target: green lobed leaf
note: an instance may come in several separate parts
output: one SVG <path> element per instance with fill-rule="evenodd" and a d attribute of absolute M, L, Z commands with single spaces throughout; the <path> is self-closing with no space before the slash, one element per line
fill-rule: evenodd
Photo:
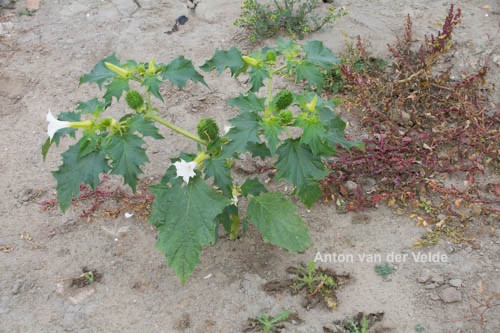
<path fill-rule="evenodd" d="M 68 150 L 62 154 L 63 163 L 60 165 L 58 170 L 51 172 L 57 181 L 57 196 L 60 207 L 63 212 L 70 206 L 72 199 L 78 197 L 80 190 L 80 183 L 89 184 L 94 190 L 99 183 L 99 177 L 100 173 L 106 173 L 110 170 L 104 153 L 100 151 L 94 151 L 89 153 L 82 157 L 79 156 L 80 146 L 80 141 L 77 144 L 70 146 Z"/>
<path fill-rule="evenodd" d="M 79 157 L 81 158 L 88 154 L 98 150 L 98 146 L 101 140 L 101 136 L 97 134 L 94 132 L 84 132 L 84 134 L 80 141 Z"/>
<path fill-rule="evenodd" d="M 223 147 L 222 157 L 227 157 L 237 153 L 244 152 L 249 143 L 258 143 L 260 140 L 258 134 L 259 129 L 261 128 L 260 122 L 260 118 L 255 112 L 246 112 L 240 114 L 232 119 L 230 121 L 233 126 L 227 134 L 226 137 L 231 141 Z"/>
<path fill-rule="evenodd" d="M 80 85 L 84 83 L 96 83 L 101 90 L 102 84 L 111 79 L 118 76 L 116 74 L 105 66 L 105 62 L 108 62 L 118 66 L 120 65 L 120 62 L 113 52 L 112 55 L 100 60 L 92 70 L 89 74 L 83 75 L 80 79 Z"/>
<path fill-rule="evenodd" d="M 309 179 L 319 180 L 324 178 L 327 174 L 322 161 L 320 157 L 313 154 L 309 147 L 303 144 L 297 139 L 288 139 L 278 148 L 277 152 L 279 156 L 275 165 L 277 168 L 276 178 L 279 179 L 283 178 L 300 189 Z"/>
<path fill-rule="evenodd" d="M 305 183 L 299 188 L 297 190 L 297 194 L 300 198 L 303 203 L 309 208 L 311 208 L 316 201 L 320 198 L 323 193 L 320 186 L 315 180 L 311 179 L 307 179 Z"/>
<path fill-rule="evenodd" d="M 175 85 L 181 89 L 185 86 L 188 80 L 192 80 L 194 82 L 199 82 L 208 87 L 202 75 L 197 72 L 194 67 L 191 60 L 185 59 L 184 56 L 180 56 L 173 60 L 167 65 L 162 67 L 163 80 L 168 79 L 171 83 Z"/>
<path fill-rule="evenodd" d="M 242 59 L 242 54 L 237 48 L 233 47 L 226 51 L 217 49 L 213 57 L 205 62 L 200 68 L 206 72 L 209 72 L 215 69 L 219 75 L 221 73 L 227 68 L 229 68 L 231 72 L 231 76 L 235 76 L 245 67 L 245 63 Z"/>
<path fill-rule="evenodd" d="M 137 132 L 143 135 L 143 136 L 147 136 L 151 137 L 155 139 L 165 139 L 159 132 L 157 127 L 156 127 L 154 122 L 150 120 L 145 118 L 142 114 L 135 114 L 127 119 L 126 123 L 128 128 L 131 133 Z"/>
<path fill-rule="evenodd" d="M 267 157 L 271 157 L 271 153 L 267 145 L 263 142 L 257 143 L 253 142 L 249 142 L 246 147 L 248 151 L 252 154 L 252 157 L 259 157 L 263 160 Z"/>
<path fill-rule="evenodd" d="M 260 98 L 256 96 L 253 92 L 250 92 L 246 95 L 240 94 L 238 97 L 230 99 L 225 103 L 238 109 L 242 112 L 254 112 L 258 113 L 265 109 L 265 98 Z"/>
<path fill-rule="evenodd" d="M 227 167 L 225 159 L 218 157 L 207 159 L 203 161 L 205 169 L 204 170 L 206 180 L 207 179 L 213 176 L 214 180 L 214 184 L 227 196 L 231 196 L 232 192 L 232 183 L 231 172 L 229 168 Z"/>
<path fill-rule="evenodd" d="M 308 230 L 302 219 L 296 213 L 296 206 L 284 198 L 280 192 L 273 192 L 271 193 L 264 193 L 251 199 L 247 209 L 247 216 L 250 222 L 258 228 L 262 235 L 265 242 L 272 243 L 294 252 L 300 252 L 305 250 L 312 244 L 308 234 Z"/>
<path fill-rule="evenodd" d="M 205 183 L 200 177 L 190 178 L 189 184 L 185 185 L 182 179 L 177 178 L 170 181 L 170 186 L 162 184 L 149 187 L 155 198 L 149 220 L 158 229 L 157 248 L 165 255 L 169 265 L 176 273 L 184 284 L 195 268 L 200 262 L 199 257 L 201 253 L 203 246 L 214 243 L 216 239 L 215 233 L 217 224 L 216 218 L 231 201 L 220 194 Z"/>
<path fill-rule="evenodd" d="M 270 77 L 268 70 L 264 67 L 252 67 L 252 68 L 248 74 L 250 78 L 250 82 L 251 86 L 250 91 L 255 92 L 259 91 L 260 88 L 264 85 L 263 81 L 267 78 L 271 78 Z"/>
<path fill-rule="evenodd" d="M 272 155 L 274 155 L 280 141 L 278 136 L 283 130 L 280 124 L 279 118 L 273 117 L 268 119 L 263 120 L 262 125 L 263 130 L 264 128 L 264 134 L 267 140 L 269 149 Z"/>
<path fill-rule="evenodd" d="M 105 108 L 109 106 L 109 103 L 106 103 L 101 101 L 100 102 L 98 98 L 94 98 L 85 102 L 81 101 L 79 101 L 76 110 L 83 114 L 91 114 L 96 116 L 98 115 L 105 110 Z"/>
<path fill-rule="evenodd" d="M 248 178 L 243 184 L 241 187 L 242 194 L 246 197 L 250 195 L 256 196 L 260 194 L 260 193 L 264 193 L 268 192 L 266 187 L 256 178 Z"/>
<path fill-rule="evenodd" d="M 146 74 L 145 75 L 144 80 L 142 83 L 142 85 L 147 88 L 145 89 L 148 91 L 154 96 L 163 102 L 164 101 L 162 96 L 159 90 L 161 88 L 159 87 L 162 82 L 156 75 Z"/>
<path fill-rule="evenodd" d="M 325 69 L 330 70 L 332 66 L 332 64 L 336 64 L 340 63 L 340 59 L 334 55 L 332 51 L 328 48 L 324 46 L 323 42 L 316 40 L 310 41 L 303 46 L 305 53 L 305 58 L 310 62 L 315 63 L 319 65 Z"/>
<path fill-rule="evenodd" d="M 351 149 L 349 148 L 355 147 L 363 151 L 364 151 L 364 144 L 361 142 L 351 141 L 346 139 L 344 131 L 347 124 L 338 116 L 337 115 L 327 123 L 327 141 L 331 147 L 335 147 L 339 145 L 346 149 Z"/>
<path fill-rule="evenodd" d="M 132 189 L 135 192 L 138 179 L 138 175 L 143 172 L 140 167 L 149 161 L 143 147 L 145 141 L 141 138 L 129 132 L 122 135 L 114 135 L 110 137 L 109 141 L 105 147 L 105 152 L 109 155 L 112 160 L 112 173 L 115 174 L 122 175 L 125 181 Z"/>
<path fill-rule="evenodd" d="M 308 61 L 304 61 L 296 67 L 296 78 L 297 82 L 304 80 L 307 80 L 308 88 L 312 88 L 313 87 L 319 91 L 320 93 L 325 79 L 323 73 L 319 70 L 317 66 Z"/>
<path fill-rule="evenodd" d="M 121 98 L 122 94 L 130 89 L 128 81 L 129 80 L 118 77 L 114 77 L 110 83 L 106 85 L 105 84 L 106 92 L 103 97 L 106 102 L 106 103 L 110 104 L 112 102 L 112 98 L 115 97 L 117 101 Z"/>
<path fill-rule="evenodd" d="M 300 119 L 295 123 L 303 129 L 303 133 L 300 138 L 300 142 L 308 145 L 314 155 L 331 155 L 333 152 L 333 150 L 329 148 L 326 142 L 327 135 L 327 131 L 323 125 L 322 121 L 317 117 L 313 116 L 306 119 Z"/>

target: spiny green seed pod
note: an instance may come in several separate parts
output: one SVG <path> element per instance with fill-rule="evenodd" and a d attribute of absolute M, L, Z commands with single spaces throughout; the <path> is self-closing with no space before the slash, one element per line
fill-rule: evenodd
<path fill-rule="evenodd" d="M 136 110 L 144 104 L 144 101 L 142 95 L 137 91 L 133 90 L 129 90 L 126 95 L 125 97 L 126 101 L 130 108 Z"/>
<path fill-rule="evenodd" d="M 282 110 L 279 114 L 280 120 L 280 124 L 283 125 L 289 124 L 293 119 L 293 115 L 291 111 L 287 110 Z"/>
<path fill-rule="evenodd" d="M 216 140 L 219 136 L 219 129 L 215 121 L 211 118 L 205 118 L 200 120 L 197 126 L 197 130 L 198 136 L 204 140 L 211 141 L 212 141 Z"/>
<path fill-rule="evenodd" d="M 290 106 L 293 102 L 293 97 L 292 93 L 288 90 L 282 90 L 282 91 L 278 93 L 275 97 L 275 104 L 278 111 L 285 109 Z"/>

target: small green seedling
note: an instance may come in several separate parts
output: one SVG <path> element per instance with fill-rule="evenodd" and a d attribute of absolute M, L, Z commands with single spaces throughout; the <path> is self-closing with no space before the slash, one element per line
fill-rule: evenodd
<path fill-rule="evenodd" d="M 359 326 L 353 318 L 349 318 L 345 320 L 344 329 L 345 329 L 347 333 L 367 333 L 368 331 L 368 321 L 367 319 L 364 315 L 361 320 L 361 325 Z"/>
<path fill-rule="evenodd" d="M 395 268 L 394 268 L 387 263 L 383 263 L 385 264 L 377 265 L 375 267 L 375 271 L 377 274 L 385 279 L 387 279 L 389 275 L 390 275 L 395 272 Z"/>
<path fill-rule="evenodd" d="M 425 329 L 422 325 L 418 324 L 415 326 L 415 331 L 417 332 L 421 332 L 425 331 Z"/>
<path fill-rule="evenodd" d="M 314 262 L 309 262 L 306 270 L 300 269 L 296 272 L 296 276 L 291 286 L 292 290 L 296 293 L 304 289 L 307 291 L 308 296 L 319 296 L 330 309 L 335 309 L 337 305 L 336 299 L 334 292 L 337 286 L 333 276 L 327 274 L 320 269 L 317 269 Z"/>
<path fill-rule="evenodd" d="M 275 332 L 277 329 L 276 325 L 281 322 L 286 320 L 291 314 L 291 312 L 287 310 L 273 317 L 269 315 L 264 315 L 260 317 L 257 318 L 257 320 L 262 326 L 262 328 L 261 328 L 263 332 Z"/>
<path fill-rule="evenodd" d="M 94 272 L 90 271 L 83 274 L 83 275 L 86 280 L 87 280 L 88 284 L 92 284 L 95 280 Z"/>

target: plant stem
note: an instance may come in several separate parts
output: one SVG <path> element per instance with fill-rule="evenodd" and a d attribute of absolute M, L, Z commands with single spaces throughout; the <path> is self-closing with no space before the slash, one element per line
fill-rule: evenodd
<path fill-rule="evenodd" d="M 152 108 L 151 101 L 151 95 L 149 91 L 146 91 L 146 102 L 148 109 L 151 109 Z"/>
<path fill-rule="evenodd" d="M 268 89 L 266 103 L 267 106 L 265 114 L 266 117 L 270 116 L 272 112 L 271 102 L 272 98 L 272 90 L 273 86 L 272 77 L 272 73 L 268 80 Z"/>
<path fill-rule="evenodd" d="M 282 65 L 284 66 L 281 66 L 275 69 L 270 72 L 271 75 L 275 74 L 284 69 L 287 68 L 287 65 Z"/>
<path fill-rule="evenodd" d="M 154 114 L 148 113 L 145 116 L 145 117 L 155 121 L 167 127 L 176 132 L 197 142 L 201 144 L 206 146 L 208 143 L 204 140 L 198 137 L 197 135 L 190 132 L 173 124 L 162 118 Z"/>

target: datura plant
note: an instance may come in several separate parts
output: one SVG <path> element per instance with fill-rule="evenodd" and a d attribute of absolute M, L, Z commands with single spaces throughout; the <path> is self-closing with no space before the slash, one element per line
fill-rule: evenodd
<path fill-rule="evenodd" d="M 227 104 L 239 110 L 238 115 L 228 121 L 232 127 L 224 134 L 212 118 L 201 119 L 194 134 L 161 117 L 153 98 L 163 102 L 159 86 L 167 81 L 182 89 L 189 80 L 207 86 L 203 76 L 196 70 L 191 61 L 181 56 L 166 64 L 150 61 L 145 64 L 130 60 L 122 63 L 114 54 L 99 61 L 92 71 L 80 77 L 80 83 L 95 83 L 104 91 L 103 95 L 78 104 L 73 112 L 61 112 L 56 118 L 50 111 L 47 115 L 49 137 L 42 148 L 44 160 L 51 144 L 58 144 L 63 136 L 76 137 L 76 131 L 80 130 L 79 140 L 62 154 L 62 163 L 53 175 L 57 181 L 57 197 L 61 210 L 65 211 L 79 194 L 82 182 L 95 190 L 101 174 L 117 174 L 135 192 L 142 166 L 148 162 L 145 137 L 160 140 L 164 139 L 157 126 L 162 125 L 194 141 L 197 152 L 183 152 L 173 159 L 160 182 L 149 187 L 155 198 L 149 220 L 158 230 L 157 247 L 165 255 L 169 265 L 184 283 L 200 262 L 199 257 L 204 246 L 216 243 L 221 225 L 234 241 L 251 224 L 260 231 L 264 240 L 295 252 L 304 251 L 311 243 L 306 225 L 296 212 L 297 207 L 280 192 L 271 192 L 256 178 L 249 178 L 240 184 L 233 179 L 231 169 L 240 154 L 249 152 L 254 158 L 268 159 L 274 163 L 277 180 L 285 180 L 294 186 L 294 193 L 307 207 L 311 207 L 322 193 L 318 181 L 328 175 L 322 159 L 333 155 L 338 144 L 348 149 L 357 144 L 344 139 L 345 122 L 334 112 L 334 104 L 313 92 L 321 89 L 326 75 L 338 60 L 322 42 L 312 41 L 302 46 L 291 41 L 280 41 L 277 47 L 263 49 L 244 56 L 238 49 L 219 50 L 199 68 L 206 72 L 215 71 L 220 73 L 228 68 L 232 76 L 249 75 L 250 91 L 228 100 Z M 299 94 L 286 90 L 273 92 L 273 79 L 277 74 L 295 78 L 296 82 L 306 82 L 309 90 Z M 119 120 L 102 115 L 112 104 L 118 102 L 123 95 L 129 108 Z M 130 81 L 135 81 L 141 92 L 130 88 Z M 246 205 L 246 216 L 241 216 L 240 207 Z M 267 92 L 260 97 L 259 92 L 266 84 Z"/>

